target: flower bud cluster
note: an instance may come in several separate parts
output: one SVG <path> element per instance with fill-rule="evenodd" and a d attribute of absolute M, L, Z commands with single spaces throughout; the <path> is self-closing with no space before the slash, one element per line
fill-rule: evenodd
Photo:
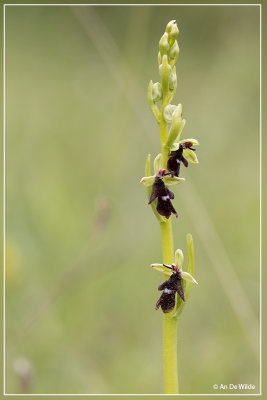
<path fill-rule="evenodd" d="M 154 83 L 151 81 L 148 88 L 148 99 L 151 110 L 154 116 L 158 123 L 160 122 L 160 112 L 156 103 L 165 99 L 165 103 L 169 103 L 173 97 L 175 93 L 177 85 L 177 76 L 176 71 L 175 64 L 178 58 L 179 52 L 179 47 L 176 39 L 178 35 L 179 31 L 175 20 L 168 22 L 165 31 L 159 42 L 159 51 L 158 56 L 159 72 L 161 79 L 161 83 L 158 82 Z"/>
<path fill-rule="evenodd" d="M 177 85 L 177 78 L 175 64 L 178 58 L 179 52 L 179 47 L 176 39 L 178 35 L 179 31 L 175 20 L 171 20 L 167 25 L 164 33 L 159 42 L 159 51 L 158 56 L 159 72 L 161 77 L 163 90 L 167 93 L 168 91 L 175 92 Z"/>

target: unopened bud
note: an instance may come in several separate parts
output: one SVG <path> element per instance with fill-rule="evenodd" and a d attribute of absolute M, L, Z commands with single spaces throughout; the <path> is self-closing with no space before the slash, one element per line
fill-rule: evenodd
<path fill-rule="evenodd" d="M 170 40 L 168 41 L 173 40 L 173 41 L 177 38 L 179 31 L 176 23 L 174 23 L 171 28 L 171 30 L 168 35 L 169 39 Z"/>
<path fill-rule="evenodd" d="M 160 100 L 161 100 L 162 96 L 162 93 L 161 84 L 158 82 L 152 85 L 152 97 L 154 102 L 156 102 Z"/>
<path fill-rule="evenodd" d="M 167 54 L 170 48 L 170 46 L 168 42 L 168 34 L 165 32 L 161 38 L 159 42 L 159 48 L 161 55 Z"/>
<path fill-rule="evenodd" d="M 166 106 L 163 113 L 164 120 L 168 123 L 171 123 L 172 121 L 172 116 L 174 111 L 176 110 L 177 106 L 170 104 Z"/>
<path fill-rule="evenodd" d="M 176 25 L 176 20 L 171 20 L 167 25 L 165 30 L 168 34 L 169 33 L 171 32 L 174 25 Z"/>
<path fill-rule="evenodd" d="M 175 59 L 175 61 L 177 60 L 179 53 L 179 47 L 177 42 L 176 39 L 170 50 L 169 55 L 170 59 Z"/>
<path fill-rule="evenodd" d="M 173 69 L 170 75 L 169 80 L 169 89 L 171 90 L 175 90 L 177 85 L 177 79 L 176 70 L 174 66 Z"/>
<path fill-rule="evenodd" d="M 179 104 L 174 111 L 172 115 L 172 123 L 167 140 L 165 146 L 168 148 L 170 148 L 174 142 L 178 141 L 180 135 L 185 124 L 185 120 L 181 118 L 182 110 L 182 106 L 183 105 Z"/>
<path fill-rule="evenodd" d="M 162 89 L 163 95 L 167 94 L 169 90 L 169 77 L 171 72 L 171 68 L 169 64 L 168 65 L 168 60 L 167 55 L 164 55 L 162 58 L 162 63 L 163 64 L 159 65 L 159 72 L 161 77 L 162 83 Z"/>

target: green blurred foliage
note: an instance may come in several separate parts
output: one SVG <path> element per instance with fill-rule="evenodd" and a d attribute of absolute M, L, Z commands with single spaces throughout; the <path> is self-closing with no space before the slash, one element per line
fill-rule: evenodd
<path fill-rule="evenodd" d="M 147 105 L 146 94 L 149 79 L 158 80 L 157 58 L 158 42 L 168 21 L 174 18 L 178 21 L 180 54 L 177 65 L 178 87 L 175 102 L 181 102 L 187 123 L 182 136 L 198 138 L 200 145 L 198 149 L 199 165 L 191 165 L 180 174 L 188 180 L 175 189 L 175 206 L 180 216 L 174 223 L 175 248 L 186 250 L 186 233 L 193 233 L 196 252 L 196 278 L 200 285 L 193 289 L 179 321 L 179 355 L 180 385 L 183 393 L 213 393 L 213 383 L 254 383 L 259 391 L 259 355 L 252 347 L 247 333 L 253 322 L 246 318 L 246 308 L 240 317 L 226 293 L 204 245 L 209 227 L 205 223 L 196 229 L 198 222 L 193 216 L 199 212 L 203 203 L 255 313 L 259 317 L 259 7 L 121 7 L 6 7 L 6 239 L 8 248 L 6 284 L 6 393 L 162 393 L 162 314 L 154 309 L 161 276 L 149 268 L 150 263 L 161 261 L 159 226 L 147 204 L 145 190 L 139 184 L 147 154 L 154 156 L 159 152 L 159 137 L 157 127 Z M 14 365 L 23 356 L 30 364 L 30 380 L 25 382 L 24 371 L 18 372 Z M 190 182 L 198 195 L 190 198 Z M 239 323 L 244 318 L 248 328 Z"/>

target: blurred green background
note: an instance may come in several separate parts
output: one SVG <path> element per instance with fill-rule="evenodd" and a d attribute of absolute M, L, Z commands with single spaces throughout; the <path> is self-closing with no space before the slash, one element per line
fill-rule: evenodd
<path fill-rule="evenodd" d="M 176 196 L 174 203 L 180 217 L 174 221 L 175 248 L 186 250 L 186 233 L 193 233 L 196 255 L 196 278 L 200 285 L 193 289 L 180 319 L 178 340 L 181 393 L 215 393 L 212 384 L 253 383 L 259 393 L 259 153 L 259 7 L 158 7 L 154 6 L 132 7 L 8 7 L 6 11 L 6 393 L 162 393 L 162 313 L 153 309 L 160 293 L 156 290 L 163 277 L 150 269 L 149 264 L 161 261 L 160 232 L 156 220 L 148 206 L 144 188 L 139 184 L 148 152 L 154 157 L 159 151 L 159 133 L 147 104 L 146 93 L 149 80 L 159 80 L 157 62 L 158 42 L 169 19 L 178 21 L 180 54 L 177 66 L 178 86 L 175 103 L 181 102 L 187 123 L 182 138 L 196 137 L 201 145 L 198 149 L 199 163 L 181 171 L 187 182 L 174 188 Z"/>

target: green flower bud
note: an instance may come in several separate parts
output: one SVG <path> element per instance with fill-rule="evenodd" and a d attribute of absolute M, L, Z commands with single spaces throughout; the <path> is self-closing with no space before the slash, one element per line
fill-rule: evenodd
<path fill-rule="evenodd" d="M 174 66 L 178 58 L 179 54 L 179 47 L 177 42 L 176 39 L 170 50 L 169 55 L 169 60 L 170 58 L 169 64 L 172 66 Z"/>
<path fill-rule="evenodd" d="M 177 249 L 175 253 L 175 265 L 181 270 L 184 259 L 184 256 L 182 250 L 178 249 Z"/>
<path fill-rule="evenodd" d="M 162 96 L 162 93 L 161 84 L 158 82 L 152 85 L 152 97 L 154 102 L 156 102 L 160 100 L 161 100 Z"/>
<path fill-rule="evenodd" d="M 176 25 L 176 20 L 171 20 L 167 25 L 165 31 L 169 34 L 172 30 L 173 26 Z"/>
<path fill-rule="evenodd" d="M 182 106 L 183 105 L 179 104 L 174 111 L 172 115 L 172 123 L 167 140 L 165 144 L 166 148 L 170 148 L 172 145 L 179 137 L 185 124 L 185 120 L 183 119 L 182 121 L 181 117 L 182 111 Z"/>
<path fill-rule="evenodd" d="M 177 136 L 176 140 L 179 140 L 179 138 L 184 127 L 186 123 L 186 121 L 187 120 L 183 119 L 182 120 L 179 127 L 177 134 Z"/>
<path fill-rule="evenodd" d="M 161 38 L 159 42 L 159 49 L 162 56 L 165 54 L 167 54 L 169 52 L 170 46 L 168 42 L 168 34 L 165 32 Z"/>
<path fill-rule="evenodd" d="M 163 95 L 167 95 L 169 90 L 169 77 L 171 72 L 171 68 L 169 64 L 168 65 L 168 60 L 167 55 L 164 55 L 162 58 L 162 64 L 159 65 L 159 72 L 161 77 L 162 83 L 162 89 Z"/>
<path fill-rule="evenodd" d="M 162 154 L 160 153 L 155 157 L 154 162 L 154 174 L 157 175 L 160 169 L 161 170 L 162 168 Z"/>
<path fill-rule="evenodd" d="M 169 57 L 170 59 L 174 59 L 177 60 L 179 53 L 179 47 L 177 42 L 175 39 L 175 41 L 171 48 L 169 53 Z"/>
<path fill-rule="evenodd" d="M 178 36 L 179 30 L 176 23 L 172 25 L 171 30 L 168 34 L 169 41 L 172 40 L 174 41 L 177 37 Z"/>
<path fill-rule="evenodd" d="M 168 123 L 171 123 L 172 121 L 172 117 L 173 113 L 177 107 L 178 106 L 170 104 L 166 106 L 163 113 L 164 120 Z"/>
<path fill-rule="evenodd" d="M 175 90 L 177 85 L 177 80 L 176 69 L 174 66 L 173 69 L 171 72 L 169 79 L 169 89 L 171 90 Z"/>

